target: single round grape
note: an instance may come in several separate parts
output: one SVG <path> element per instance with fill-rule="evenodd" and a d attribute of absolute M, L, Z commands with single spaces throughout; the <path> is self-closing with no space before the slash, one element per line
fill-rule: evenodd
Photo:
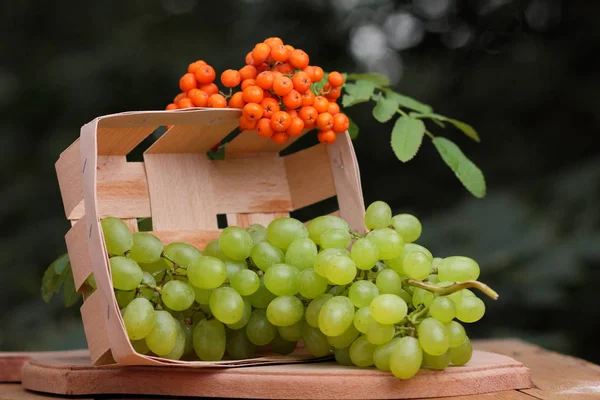
<path fill-rule="evenodd" d="M 382 345 L 389 342 L 393 339 L 395 333 L 395 329 L 394 325 L 382 324 L 372 319 L 367 329 L 366 337 L 369 342 L 375 345 Z"/>
<path fill-rule="evenodd" d="M 152 303 L 146 299 L 139 297 L 141 298 L 136 298 L 130 301 L 123 314 L 123 320 L 128 336 L 132 340 L 137 340 L 145 338 L 152 330 L 154 326 L 155 312 Z"/>
<path fill-rule="evenodd" d="M 360 308 L 364 307 L 369 306 L 372 300 L 379 295 L 379 291 L 376 285 L 369 281 L 365 280 L 361 280 L 355 282 L 351 285 L 348 293 L 348 297 L 351 301 L 355 307 Z"/>
<path fill-rule="evenodd" d="M 297 277 L 299 270 L 292 266 L 285 264 L 275 264 L 268 269 L 264 275 L 264 282 L 267 289 L 272 293 L 278 296 L 292 296 L 298 293 Z"/>
<path fill-rule="evenodd" d="M 186 344 L 186 334 L 182 322 L 177 321 L 177 326 L 178 328 L 177 333 L 178 333 L 175 346 L 173 348 L 168 354 L 161 356 L 164 358 L 172 360 L 179 360 L 183 355 L 185 350 Z"/>
<path fill-rule="evenodd" d="M 301 339 L 302 333 L 302 328 L 305 323 L 305 319 L 301 319 L 296 323 L 289 326 L 281 326 L 277 327 L 278 332 L 281 337 L 289 341 L 293 341 L 295 342 Z"/>
<path fill-rule="evenodd" d="M 336 255 L 327 259 L 326 278 L 335 285 L 346 285 L 353 281 L 357 274 L 357 269 L 354 263 L 350 257 L 343 255 Z"/>
<path fill-rule="evenodd" d="M 257 291 L 247 297 L 251 305 L 256 308 L 265 309 L 272 300 L 277 297 L 277 296 L 269 291 L 266 287 L 264 283 L 264 277 L 261 277 Z"/>
<path fill-rule="evenodd" d="M 156 286 L 156 281 L 154 277 L 149 272 L 143 271 L 142 278 L 140 285 Z M 157 292 L 150 288 L 146 287 L 143 287 L 139 289 L 140 294 L 147 299 L 150 300 L 154 299 L 158 294 Z"/>
<path fill-rule="evenodd" d="M 207 245 L 204 250 L 204 255 L 220 259 L 222 261 L 231 260 L 231 258 L 225 255 L 219 244 L 219 242 L 217 238 L 216 240 L 210 241 Z"/>
<path fill-rule="evenodd" d="M 377 247 L 374 243 L 369 240 L 365 238 L 361 238 L 354 242 L 351 249 L 350 256 L 355 263 L 356 267 L 362 270 L 369 270 L 374 267 L 379 259 L 379 251 Z"/>
<path fill-rule="evenodd" d="M 234 324 L 241 320 L 244 310 L 244 303 L 242 298 L 237 291 L 230 287 L 219 287 L 212 292 L 209 303 L 212 314 L 220 321 L 225 324 Z"/>
<path fill-rule="evenodd" d="M 401 338 L 397 337 L 384 344 L 377 346 L 374 351 L 373 356 L 374 365 L 381 371 L 388 372 L 390 371 L 390 358 L 392 351 L 397 344 Z"/>
<path fill-rule="evenodd" d="M 321 247 L 325 249 L 330 248 L 347 248 L 350 244 L 352 239 L 350 234 L 348 230 L 340 229 L 331 229 L 322 233 L 320 240 Z"/>
<path fill-rule="evenodd" d="M 369 205 L 366 211 L 364 219 L 366 227 L 370 230 L 381 228 L 389 227 L 392 223 L 392 212 L 390 206 L 386 203 L 382 201 L 375 201 Z"/>
<path fill-rule="evenodd" d="M 435 269 L 437 269 L 443 260 L 443 258 L 439 257 L 434 257 L 432 260 L 432 267 Z"/>
<path fill-rule="evenodd" d="M 403 256 L 405 257 L 409 254 L 415 251 L 418 251 L 427 255 L 431 259 L 433 259 L 433 256 L 431 252 L 425 247 L 415 243 L 406 243 L 404 246 L 404 251 Z"/>
<path fill-rule="evenodd" d="M 412 299 L 412 303 L 415 308 L 421 304 L 428 306 L 429 306 L 433 300 L 435 296 L 434 294 L 424 289 L 419 288 L 415 287 L 413 291 Z"/>
<path fill-rule="evenodd" d="M 192 285 L 202 289 L 213 289 L 218 287 L 226 281 L 227 277 L 227 270 L 224 263 L 217 258 L 209 256 L 201 256 L 189 265 L 187 271 L 189 281 Z"/>
<path fill-rule="evenodd" d="M 389 228 L 378 228 L 368 233 L 366 238 L 375 244 L 379 252 L 379 256 L 381 260 L 386 260 L 395 258 L 401 255 L 403 251 L 404 245 L 402 238 L 397 232 Z"/>
<path fill-rule="evenodd" d="M 391 351 L 389 364 L 392 374 L 396 377 L 402 379 L 408 379 L 414 376 L 420 368 L 423 357 L 423 352 L 417 339 L 411 336 L 407 336 L 401 338 Z"/>
<path fill-rule="evenodd" d="M 353 318 L 353 323 L 354 325 L 360 333 L 366 334 L 371 321 L 373 321 L 371 314 L 370 307 L 364 307 L 357 310 Z"/>
<path fill-rule="evenodd" d="M 318 252 L 316 244 L 310 238 L 300 238 L 293 241 L 289 246 L 285 254 L 285 263 L 294 266 L 300 270 L 303 270 L 308 268 L 312 268 Z"/>
<path fill-rule="evenodd" d="M 240 320 L 232 324 L 227 324 L 227 327 L 232 330 L 239 330 L 245 327 L 251 316 L 252 312 L 252 307 L 248 299 L 243 299 L 243 312 L 242 316 Z"/>
<path fill-rule="evenodd" d="M 171 269 L 173 267 L 173 263 L 161 257 L 159 260 L 153 263 L 148 264 L 140 263 L 138 264 L 142 270 L 150 273 L 151 274 L 157 273 L 157 272 Z M 156 274 L 155 279 L 161 280 L 164 274 Z"/>
<path fill-rule="evenodd" d="M 216 319 L 205 320 L 198 322 L 193 333 L 193 345 L 195 353 L 201 361 L 220 361 L 223 357 L 226 347 L 226 332 L 224 324 Z"/>
<path fill-rule="evenodd" d="M 450 350 L 441 355 L 435 356 L 429 354 L 423 351 L 423 365 L 429 368 L 436 370 L 442 370 L 446 368 L 450 363 L 451 359 Z"/>
<path fill-rule="evenodd" d="M 267 271 L 271 266 L 275 264 L 282 263 L 284 259 L 284 254 L 281 249 L 272 244 L 268 242 L 260 242 L 254 246 L 251 252 L 251 258 L 255 265 L 263 271 Z"/>
<path fill-rule="evenodd" d="M 150 351 L 144 339 L 139 339 L 141 340 L 133 340 L 132 339 L 131 344 L 134 350 L 138 353 L 144 355 L 148 353 Z"/>
<path fill-rule="evenodd" d="M 352 366 L 354 365 L 350 357 L 349 352 L 349 347 L 345 347 L 347 348 L 339 349 L 335 348 L 333 351 L 335 359 L 337 363 L 343 366 Z"/>
<path fill-rule="evenodd" d="M 329 267 L 328 261 L 331 257 L 339 255 L 348 255 L 347 250 L 343 249 L 338 249 L 332 248 L 334 249 L 326 249 L 318 253 L 315 259 L 313 267 L 317 273 L 323 277 L 327 277 L 327 271 Z"/>
<path fill-rule="evenodd" d="M 135 297 L 136 295 L 136 291 L 134 290 L 127 291 L 115 290 L 115 297 L 119 308 L 124 308 L 128 306 Z"/>
<path fill-rule="evenodd" d="M 143 272 L 137 263 L 133 260 L 129 258 L 121 256 L 116 256 L 109 259 L 113 285 L 115 289 L 127 291 L 136 289 L 141 282 L 143 276 Z"/>
<path fill-rule="evenodd" d="M 294 296 L 281 296 L 274 299 L 267 307 L 266 314 L 269 321 L 276 326 L 289 326 L 294 324 L 301 320 L 304 314 L 304 306 L 301 300 Z"/>
<path fill-rule="evenodd" d="M 133 260 L 139 263 L 153 263 L 159 260 L 163 251 L 163 243 L 155 236 L 146 232 L 135 232 L 133 235 L 133 245 L 129 252 L 129 257 Z"/>
<path fill-rule="evenodd" d="M 120 219 L 113 217 L 106 217 L 101 220 L 101 225 L 107 250 L 110 255 L 122 255 L 133 247 L 133 235 L 128 226 Z"/>
<path fill-rule="evenodd" d="M 456 304 L 456 318 L 461 321 L 467 323 L 472 323 L 477 321 L 481 319 L 485 313 L 485 304 L 482 300 L 477 297 L 473 296 L 463 296 Z"/>
<path fill-rule="evenodd" d="M 467 337 L 462 344 L 458 345 L 460 346 L 451 347 L 449 351 L 452 364 L 457 366 L 461 366 L 467 364 L 470 360 L 472 356 L 472 345 L 470 339 Z"/>
<path fill-rule="evenodd" d="M 325 303 L 332 298 L 334 298 L 332 294 L 327 293 L 318 296 L 310 302 L 306 309 L 305 316 L 306 321 L 309 326 L 315 328 L 319 328 L 319 315 L 322 308 Z"/>
<path fill-rule="evenodd" d="M 318 328 L 313 328 L 307 324 L 302 327 L 302 339 L 304 343 L 307 350 L 315 357 L 323 357 L 329 355 L 331 351 L 331 347 L 327 339 L 327 336 L 321 332 Z"/>
<path fill-rule="evenodd" d="M 230 280 L 230 284 L 232 288 L 236 290 L 240 295 L 245 296 L 251 295 L 257 291 L 260 285 L 260 279 L 257 274 L 253 271 L 248 269 L 241 269 L 233 274 Z"/>
<path fill-rule="evenodd" d="M 238 271 L 247 269 L 248 267 L 245 260 L 226 260 L 222 262 L 226 265 L 225 266 L 227 271 L 227 277 L 226 282 L 230 282 L 233 275 Z"/>
<path fill-rule="evenodd" d="M 384 263 L 388 269 L 390 269 L 397 273 L 397 274 L 401 276 L 405 276 L 404 267 L 403 268 L 404 254 L 404 250 L 403 252 L 400 256 L 389 259 L 384 261 Z M 408 247 L 409 244 L 404 245 Z"/>
<path fill-rule="evenodd" d="M 318 324 L 321 331 L 328 336 L 337 336 L 342 334 L 353 323 L 354 311 L 354 306 L 348 297 L 342 296 L 335 296 L 323 304 L 323 305 L 319 313 Z"/>
<path fill-rule="evenodd" d="M 350 325 L 341 335 L 335 336 L 328 336 L 327 338 L 330 345 L 335 349 L 340 349 L 349 347 L 356 339 L 361 333 L 355 328 L 354 324 L 350 324 Z"/>
<path fill-rule="evenodd" d="M 193 343 L 193 329 L 196 327 L 193 325 L 188 325 L 187 323 L 183 323 L 183 327 L 185 335 L 185 341 L 184 356 L 192 354 L 194 352 Z"/>
<path fill-rule="evenodd" d="M 181 242 L 173 242 L 164 247 L 164 252 L 165 256 L 170 260 L 181 266 L 187 267 L 193 261 L 203 255 L 200 250 L 189 244 Z"/>
<path fill-rule="evenodd" d="M 439 282 L 439 279 L 437 274 L 430 274 L 427 278 L 426 280 L 431 283 L 435 283 L 434 284 Z M 432 265 L 433 267 L 433 264 Z"/>
<path fill-rule="evenodd" d="M 403 264 L 403 269 L 407 277 L 418 280 L 423 280 L 428 277 L 432 270 L 432 260 L 427 255 L 419 251 L 415 251 L 408 254 L 404 257 Z"/>
<path fill-rule="evenodd" d="M 430 305 L 429 311 L 432 317 L 443 323 L 446 323 L 452 320 L 456 315 L 456 310 L 454 302 L 446 297 L 442 296 L 434 298 Z"/>
<path fill-rule="evenodd" d="M 474 293 L 468 289 L 463 289 L 446 296 L 450 299 L 457 305 L 463 297 L 476 297 Z M 438 282 L 437 285 L 442 287 L 446 287 L 451 285 L 454 283 L 452 282 Z"/>
<path fill-rule="evenodd" d="M 320 216 L 314 219 L 309 223 L 308 227 L 308 231 L 310 238 L 318 245 L 322 244 L 320 243 L 321 235 L 326 231 L 332 229 L 342 229 L 348 231 L 349 227 L 346 221 L 336 216 L 328 215 Z"/>
<path fill-rule="evenodd" d="M 245 330 L 231 330 L 226 332 L 226 351 L 229 356 L 233 359 L 247 359 L 253 357 L 256 351 L 256 347 L 247 337 Z"/>
<path fill-rule="evenodd" d="M 371 317 L 376 321 L 383 324 L 394 324 L 398 323 L 406 316 L 408 308 L 406 303 L 399 296 L 392 294 L 383 294 L 374 298 L 371 303 L 370 306 Z"/>
<path fill-rule="evenodd" d="M 255 245 L 260 242 L 267 241 L 267 228 L 260 224 L 250 224 L 246 229 L 246 230 L 250 235 L 254 244 Z"/>
<path fill-rule="evenodd" d="M 448 333 L 449 339 L 449 347 L 455 347 L 460 345 L 464 342 L 467 337 L 464 327 L 456 321 L 450 321 L 444 325 Z"/>
<path fill-rule="evenodd" d="M 195 311 L 192 315 L 192 324 L 194 327 L 202 320 L 206 319 L 206 315 L 204 312 L 204 310 L 200 311 Z M 202 305 L 206 307 L 208 305 Z M 210 311 L 209 309 L 206 311 Z"/>
<path fill-rule="evenodd" d="M 392 219 L 392 225 L 395 230 L 402 236 L 405 243 L 410 243 L 416 241 L 420 236 L 422 232 L 422 226 L 420 221 L 414 216 L 410 214 L 401 214 L 395 215 Z"/>
<path fill-rule="evenodd" d="M 275 326 L 270 323 L 266 315 L 266 311 L 263 309 L 257 309 L 252 314 L 246 326 L 246 333 L 249 340 L 257 346 L 263 346 L 269 344 L 274 339 L 277 334 L 277 330 Z"/>
<path fill-rule="evenodd" d="M 269 242 L 282 249 L 286 250 L 295 239 L 308 237 L 308 230 L 302 222 L 296 219 L 288 217 L 274 219 L 267 227 L 267 237 Z"/>
<path fill-rule="evenodd" d="M 285 339 L 278 335 L 270 342 L 271 349 L 276 353 L 282 355 L 288 355 L 292 353 L 295 349 L 297 345 L 297 341 L 289 341 Z"/>
<path fill-rule="evenodd" d="M 220 248 L 221 248 L 225 255 L 234 260 L 243 260 L 250 256 L 250 253 L 254 244 L 251 236 L 245 229 L 235 226 L 229 226 L 222 231 L 218 239 Z"/>
<path fill-rule="evenodd" d="M 380 294 L 393 294 L 400 295 L 402 288 L 402 279 L 398 273 L 391 269 L 384 269 L 377 275 L 376 280 L 376 286 Z"/>
<path fill-rule="evenodd" d="M 420 344 L 423 350 L 424 351 L 431 355 L 438 356 L 446 352 L 449 347 L 449 336 L 444 324 L 433 318 L 425 318 L 420 324 L 417 329 Z"/>
<path fill-rule="evenodd" d="M 299 292 L 304 298 L 308 299 L 312 299 L 316 297 L 321 294 L 325 293 L 328 287 L 328 280 L 316 273 L 313 268 L 309 268 L 303 270 L 299 272 L 296 278 L 298 286 Z"/>
<path fill-rule="evenodd" d="M 480 274 L 480 268 L 477 262 L 471 258 L 460 256 L 452 256 L 444 259 L 438 266 L 438 276 L 441 281 L 451 281 L 462 282 L 470 280 L 477 280 Z"/>
<path fill-rule="evenodd" d="M 214 289 L 201 289 L 194 286 L 192 286 L 194 290 L 195 296 L 195 301 L 200 304 L 209 304 L 210 300 L 210 297 Z"/>
<path fill-rule="evenodd" d="M 375 350 L 376 346 L 368 341 L 366 336 L 363 335 L 357 338 L 352 344 L 349 349 L 349 353 L 351 360 L 356 366 L 363 367 L 368 367 L 374 364 L 373 358 L 373 354 Z"/>
<path fill-rule="evenodd" d="M 162 288 L 161 298 L 164 304 L 171 309 L 177 311 L 181 311 L 185 310 L 191 306 L 195 299 L 195 292 L 191 285 L 178 280 L 173 280 L 166 283 Z"/>
<path fill-rule="evenodd" d="M 162 356 L 170 353 L 176 345 L 178 333 L 178 323 L 171 315 L 168 311 L 158 310 L 154 312 L 154 321 L 152 330 L 145 336 L 146 343 L 151 351 L 158 356 Z"/>

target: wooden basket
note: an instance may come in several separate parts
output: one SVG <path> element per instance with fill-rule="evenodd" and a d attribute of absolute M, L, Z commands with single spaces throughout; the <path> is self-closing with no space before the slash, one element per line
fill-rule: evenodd
<path fill-rule="evenodd" d="M 170 111 L 130 112 L 99 117 L 82 127 L 80 137 L 60 155 L 56 168 L 66 215 L 73 225 L 65 237 L 77 291 L 83 292 L 85 300 L 81 312 L 92 362 L 97 365 L 115 362 L 125 365 L 184 365 L 197 367 L 260 364 L 283 361 L 281 357 L 237 361 L 201 362 L 174 361 L 138 354 L 132 347 L 126 333 L 113 290 L 108 259 L 99 219 L 109 215 L 124 219 L 133 230 L 137 230 L 137 218 L 152 217 L 153 233 L 165 243 L 184 241 L 203 249 L 207 242 L 218 237 L 217 214 L 226 214 L 228 224 L 244 227 L 253 223 L 267 224 L 274 218 L 288 216 L 290 212 L 332 197 L 337 196 L 340 215 L 357 231 L 364 232 L 364 207 L 358 165 L 348 133 L 338 135 L 335 144 L 325 146 L 320 144 L 282 157 L 278 154 L 287 145 L 278 145 L 251 132 L 243 132 L 227 145 L 225 160 L 210 160 L 205 156 L 209 149 L 224 138 L 238 126 L 240 111 L 233 109 L 191 109 Z M 174 125 L 144 152 L 144 162 L 128 162 L 126 156 L 159 126 Z M 86 281 L 93 272 L 98 289 L 91 293 Z"/>

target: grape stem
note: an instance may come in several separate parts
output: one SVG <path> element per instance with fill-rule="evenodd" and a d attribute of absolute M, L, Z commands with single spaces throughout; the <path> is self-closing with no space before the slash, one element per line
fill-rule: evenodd
<path fill-rule="evenodd" d="M 362 235 L 355 231 L 351 230 L 349 230 L 349 232 L 352 238 L 356 240 L 360 239 L 364 237 L 364 235 Z"/>
<path fill-rule="evenodd" d="M 417 320 L 422 317 L 426 315 L 429 310 L 428 307 L 423 304 L 420 304 L 416 309 L 407 316 L 407 321 L 408 321 L 410 325 L 414 327 L 417 323 Z"/>
<path fill-rule="evenodd" d="M 416 330 L 415 328 L 411 326 L 412 327 L 396 327 L 396 331 L 394 336 L 413 336 L 413 338 L 416 334 Z"/>
<path fill-rule="evenodd" d="M 162 292 L 160 287 L 153 285 L 144 283 L 140 283 L 139 287 L 143 287 L 148 288 L 158 293 L 159 295 Z"/>
<path fill-rule="evenodd" d="M 499 294 L 487 285 L 481 282 L 473 280 L 461 282 L 456 282 L 449 286 L 443 287 L 428 283 L 411 279 L 404 281 L 407 285 L 415 286 L 436 294 L 443 296 L 448 295 L 467 288 L 476 288 L 491 298 L 495 300 L 499 299 Z"/>

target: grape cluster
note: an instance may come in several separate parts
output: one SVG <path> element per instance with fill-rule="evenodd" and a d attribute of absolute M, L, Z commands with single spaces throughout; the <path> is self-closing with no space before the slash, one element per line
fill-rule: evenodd
<path fill-rule="evenodd" d="M 461 323 L 470 323 L 479 320 L 485 312 L 484 304 L 463 282 L 475 284 L 480 272 L 478 264 L 471 258 L 459 256 L 435 258 L 427 248 L 414 243 L 421 235 L 422 228 L 418 218 L 408 214 L 394 215 L 386 203 L 378 201 L 369 206 L 365 214 L 366 236 L 352 231 L 343 219 L 330 215 L 316 217 L 308 225 L 289 217 L 275 219 L 266 227 L 256 224 L 244 228 L 229 226 L 202 251 L 186 243 L 176 242 L 164 246 L 158 238 L 147 232 L 132 233 L 121 220 L 109 216 L 101 221 L 108 253 L 116 299 L 121 309 L 125 328 L 135 350 L 143 354 L 151 354 L 170 359 L 197 359 L 214 362 L 223 358 L 243 359 L 253 357 L 258 347 L 268 345 L 272 351 L 283 355 L 290 354 L 301 339 L 312 356 L 321 357 L 333 354 L 340 365 L 373 366 L 403 379 L 411 378 L 421 367 L 442 369 L 450 364 L 463 365 L 471 359 L 471 343 Z"/>

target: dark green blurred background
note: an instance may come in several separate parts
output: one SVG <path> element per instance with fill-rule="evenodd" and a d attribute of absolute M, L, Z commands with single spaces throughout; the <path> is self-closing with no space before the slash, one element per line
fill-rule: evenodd
<path fill-rule="evenodd" d="M 310 53 L 312 64 L 342 71 L 379 71 L 389 75 L 397 90 L 431 105 L 440 113 L 470 122 L 484 139 L 479 145 L 451 129 L 444 133 L 486 172 L 489 196 L 476 201 L 465 191 L 428 142 L 414 160 L 404 165 L 396 159 L 389 145 L 390 127 L 374 122 L 368 106 L 357 106 L 348 112 L 363 129 L 355 143 L 367 203 L 380 198 L 390 203 L 395 212 L 413 212 L 424 221 L 424 235 L 420 241 L 438 255 L 473 255 L 482 265 L 482 278 L 502 293 L 499 302 L 487 301 L 487 317 L 467 329 L 473 337 L 518 337 L 600 363 L 598 288 L 600 284 L 600 169 L 598 96 L 600 83 L 596 59 L 600 43 L 600 2 L 539 0 L 424 0 L 416 1 L 362 0 L 248 0 L 244 1 L 154 0 L 87 2 L 67 0 L 51 2 L 22 0 L 0 4 L 0 169 L 1 273 L 0 350 L 66 349 L 86 346 L 77 307 L 65 309 L 59 299 L 44 305 L 38 292 L 44 268 L 65 249 L 63 235 L 68 231 L 54 169 L 59 153 L 78 137 L 80 126 L 99 115 L 131 110 L 162 109 L 178 91 L 178 81 L 190 61 L 202 58 L 220 70 L 242 66 L 245 54 L 258 42 L 273 34 Z"/>

